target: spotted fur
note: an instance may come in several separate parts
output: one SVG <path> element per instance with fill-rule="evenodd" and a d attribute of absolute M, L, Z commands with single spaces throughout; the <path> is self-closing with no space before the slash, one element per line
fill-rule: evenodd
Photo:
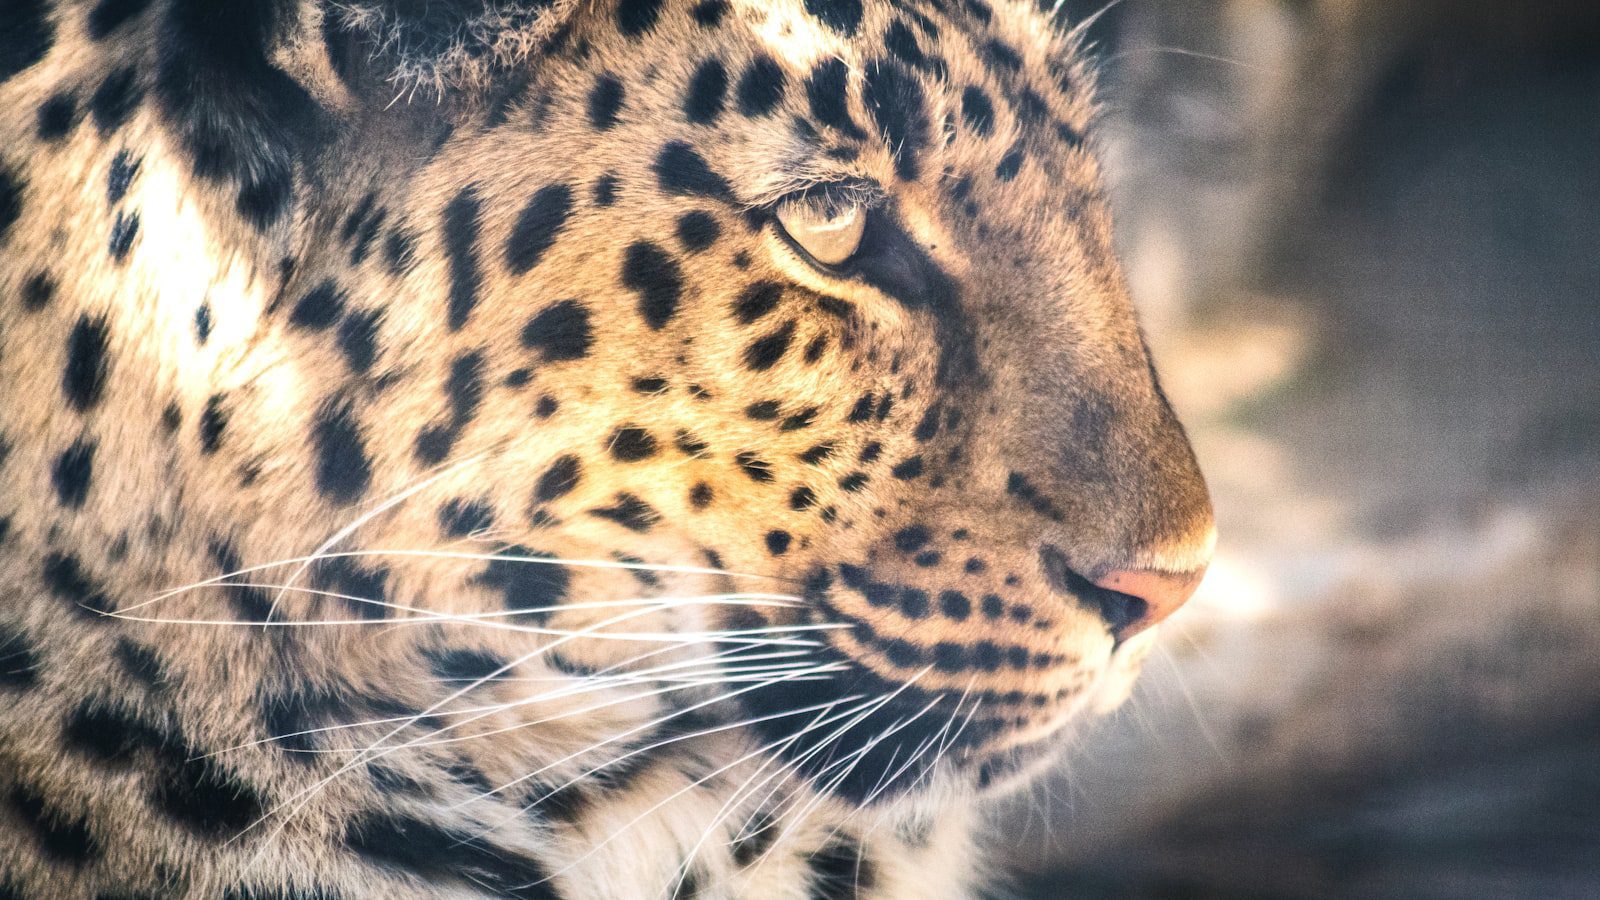
<path fill-rule="evenodd" d="M 533 0 L 4 0 L 0 14 L 0 677 L 0 897 L 364 898 L 963 897 L 978 889 L 980 799 L 1034 768 L 1069 722 L 1119 703 L 1150 637 L 1130 637 L 1138 601 L 1095 584 L 1112 569 L 1197 573 L 1211 552 L 1210 506 L 1185 438 L 1160 391 L 1113 255 L 1093 144 L 1092 86 L 1066 32 L 1030 6 L 996 2 Z M 823 195 L 866 205 L 867 230 L 856 256 L 834 268 L 813 265 L 773 220 L 786 198 Z"/>

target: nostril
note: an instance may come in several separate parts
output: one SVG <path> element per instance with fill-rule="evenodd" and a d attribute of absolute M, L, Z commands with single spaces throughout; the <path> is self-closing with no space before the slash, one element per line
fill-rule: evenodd
<path fill-rule="evenodd" d="M 1149 612 L 1149 603 L 1139 596 L 1105 587 L 1092 581 L 1071 568 L 1063 552 L 1053 545 L 1044 545 L 1040 551 L 1041 563 L 1048 582 L 1054 590 L 1086 606 L 1099 615 L 1119 641 L 1131 635 L 1133 627 L 1147 619 Z"/>
<path fill-rule="evenodd" d="M 1194 593 L 1205 571 L 1203 566 L 1195 570 L 1177 574 L 1153 571 L 1113 571 L 1100 578 L 1095 584 L 1099 589 L 1108 593 L 1130 596 L 1141 601 L 1145 610 L 1141 618 L 1128 627 L 1128 634 L 1119 634 L 1119 639 L 1123 639 L 1164 620 L 1184 604 Z"/>

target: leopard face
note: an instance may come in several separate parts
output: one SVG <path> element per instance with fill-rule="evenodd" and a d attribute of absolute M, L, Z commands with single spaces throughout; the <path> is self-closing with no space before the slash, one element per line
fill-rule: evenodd
<path fill-rule="evenodd" d="M 699 730 L 649 757 L 666 765 L 772 765 L 846 808 L 984 789 L 1025 769 L 1072 720 L 1119 702 L 1158 621 L 1188 598 L 1214 543 L 1208 495 L 1183 431 L 1162 393 L 1115 257 L 1094 143 L 1092 83 L 1068 36 L 1030 7 L 1000 3 L 723 2 L 263 4 L 218 10 L 175 2 L 64 4 L 40 19 L 52 40 L 0 87 L 7 109 L 42 97 L 4 158 L 5 309 L 0 377 L 22 402 L 0 416 L 14 459 L 1 471 L 9 496 L 38 499 L 12 517 L 17 583 L 83 603 L 90 593 L 121 634 L 200 682 L 225 658 L 233 675 L 190 728 L 238 742 L 261 728 L 304 751 L 364 746 L 310 715 L 308 696 L 401 696 L 425 713 L 492 698 L 494 710 L 444 729 L 498 791 L 546 770 L 581 781 L 601 746 L 683 716 Z M 229 712 L 287 696 L 295 721 L 246 724 Z M 99 592 L 30 581 L 50 553 Z M 590 706 L 522 686 L 562 678 L 606 702 Z M 112 641 L 105 629 L 59 640 Z"/>

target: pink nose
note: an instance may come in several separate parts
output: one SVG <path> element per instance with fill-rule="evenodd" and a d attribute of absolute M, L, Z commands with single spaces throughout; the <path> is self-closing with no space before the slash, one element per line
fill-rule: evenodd
<path fill-rule="evenodd" d="M 1124 640 L 1164 620 L 1192 597 L 1206 571 L 1204 565 L 1196 570 L 1179 574 L 1148 571 L 1112 571 L 1095 582 L 1096 586 L 1125 595 L 1133 601 L 1128 623 L 1116 629 L 1118 640 Z"/>

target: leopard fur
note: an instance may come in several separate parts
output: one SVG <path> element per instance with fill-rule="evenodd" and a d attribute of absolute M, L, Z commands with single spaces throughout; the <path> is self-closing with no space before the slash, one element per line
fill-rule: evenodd
<path fill-rule="evenodd" d="M 1068 31 L 1034 6 L 1007 2 L 535 0 L 5 0 L 0 13 L 0 640 L 0 897 L 342 898 L 967 897 L 982 885 L 982 800 L 1047 763 L 1069 723 L 1120 703 L 1153 634 L 1130 626 L 1135 598 L 1096 586 L 1113 570 L 1198 578 L 1213 544 L 1209 499 L 1184 435 L 1160 390 L 1114 255 L 1094 144 L 1092 81 Z M 780 203 L 826 194 L 860 205 L 868 223 L 858 252 L 838 267 L 814 264 L 773 219 Z"/>

